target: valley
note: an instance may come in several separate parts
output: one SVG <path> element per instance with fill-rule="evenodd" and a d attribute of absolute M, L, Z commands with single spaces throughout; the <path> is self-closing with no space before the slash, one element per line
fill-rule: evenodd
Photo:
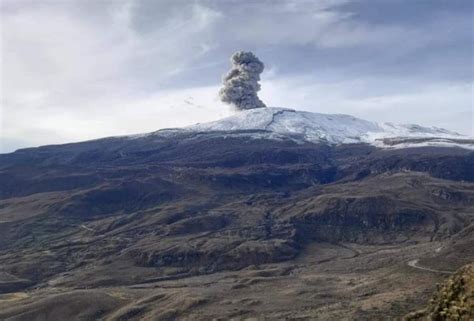
<path fill-rule="evenodd" d="M 90 289 L 91 285 L 72 284 L 50 281 L 48 285 L 31 291 L 23 291 L 0 295 L 1 316 L 5 318 L 17 315 L 29 316 L 28 311 L 43 312 L 46 319 L 64 319 L 80 316 L 85 319 L 102 317 L 106 320 L 144 319 L 159 320 L 180 318 L 185 320 L 236 319 L 276 319 L 345 320 L 364 319 L 368 320 L 393 319 L 424 303 L 433 290 L 433 285 L 443 279 L 443 275 L 410 268 L 406 263 L 413 257 L 433 250 L 433 244 L 395 246 L 391 245 L 379 246 L 373 245 L 312 243 L 296 260 L 272 264 L 252 265 L 238 271 L 227 271 L 195 276 L 156 280 L 145 280 L 138 284 L 117 286 L 105 285 Z M 60 303 L 73 306 L 74 301 L 89 307 L 79 313 L 73 309 L 61 311 L 51 306 Z M 143 271 L 126 269 L 122 273 L 143 273 Z M 18 301 L 22 303 L 13 309 L 11 304 Z M 89 272 L 80 279 L 92 278 Z"/>

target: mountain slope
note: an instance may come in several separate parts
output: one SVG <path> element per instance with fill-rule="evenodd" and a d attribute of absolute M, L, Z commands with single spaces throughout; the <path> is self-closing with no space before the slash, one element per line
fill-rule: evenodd
<path fill-rule="evenodd" d="M 466 148 L 435 146 L 403 148 L 380 148 L 362 141 L 382 126 L 345 116 L 315 115 L 278 109 L 263 109 L 243 113 L 218 122 L 136 136 L 114 137 L 79 143 L 24 149 L 0 157 L 0 319 L 27 320 L 37 311 L 46 311 L 36 319 L 47 320 L 48 314 L 61 319 L 145 320 L 186 318 L 196 320 L 243 318 L 329 320 L 398 318 L 423 304 L 442 275 L 410 268 L 406 263 L 416 259 L 424 266 L 452 271 L 474 260 L 471 248 L 474 219 L 474 152 Z M 457 135 L 438 130 L 412 129 L 419 136 Z M 91 309 L 78 317 L 76 302 Z"/>

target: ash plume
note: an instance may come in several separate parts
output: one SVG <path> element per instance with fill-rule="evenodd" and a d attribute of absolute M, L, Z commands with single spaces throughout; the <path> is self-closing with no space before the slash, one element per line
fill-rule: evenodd
<path fill-rule="evenodd" d="M 260 76 L 264 69 L 264 64 L 251 52 L 240 51 L 233 54 L 231 58 L 232 68 L 223 79 L 223 84 L 224 86 L 219 92 L 220 99 L 224 102 L 232 105 L 240 110 L 244 110 L 258 108 L 267 106 L 258 98 L 257 92 L 261 89 L 259 84 Z"/>

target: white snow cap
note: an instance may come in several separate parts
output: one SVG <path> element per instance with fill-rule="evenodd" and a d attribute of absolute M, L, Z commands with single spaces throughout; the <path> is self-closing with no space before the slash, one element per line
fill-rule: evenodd
<path fill-rule="evenodd" d="M 367 143 L 383 148 L 398 148 L 422 146 L 456 146 L 470 149 L 474 149 L 474 138 L 469 137 L 437 127 L 424 127 L 417 125 L 382 123 L 373 122 L 342 114 L 325 114 L 308 112 L 282 108 L 258 108 L 239 112 L 232 116 L 213 122 L 198 124 L 183 128 L 184 131 L 204 132 L 223 131 L 233 133 L 240 136 L 245 135 L 257 138 L 270 138 L 274 139 L 289 138 L 299 141 L 334 144 Z"/>

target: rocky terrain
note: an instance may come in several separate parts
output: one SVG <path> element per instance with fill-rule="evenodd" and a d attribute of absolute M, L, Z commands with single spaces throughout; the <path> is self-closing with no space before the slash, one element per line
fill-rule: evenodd
<path fill-rule="evenodd" d="M 453 276 L 448 279 L 443 285 L 439 286 L 437 291 L 426 308 L 409 314 L 403 319 L 407 321 L 416 320 L 422 320 L 426 319 L 433 320 L 470 320 L 474 319 L 474 264 L 470 264 L 462 268 Z"/>
<path fill-rule="evenodd" d="M 440 129 L 419 140 L 418 136 L 396 137 L 378 136 L 409 148 L 385 148 L 359 140 L 333 142 L 334 137 L 342 137 L 336 126 L 332 136 L 317 140 L 313 131 L 306 129 L 310 136 L 299 135 L 280 122 L 266 129 L 202 125 L 184 130 L 169 130 L 133 137 L 115 137 L 80 143 L 26 149 L 0 156 L 0 320 L 7 320 L 243 320 L 247 319 L 334 320 L 394 320 L 424 306 L 439 282 L 464 265 L 474 261 L 474 152 L 469 147 L 470 139 L 442 137 Z"/>

